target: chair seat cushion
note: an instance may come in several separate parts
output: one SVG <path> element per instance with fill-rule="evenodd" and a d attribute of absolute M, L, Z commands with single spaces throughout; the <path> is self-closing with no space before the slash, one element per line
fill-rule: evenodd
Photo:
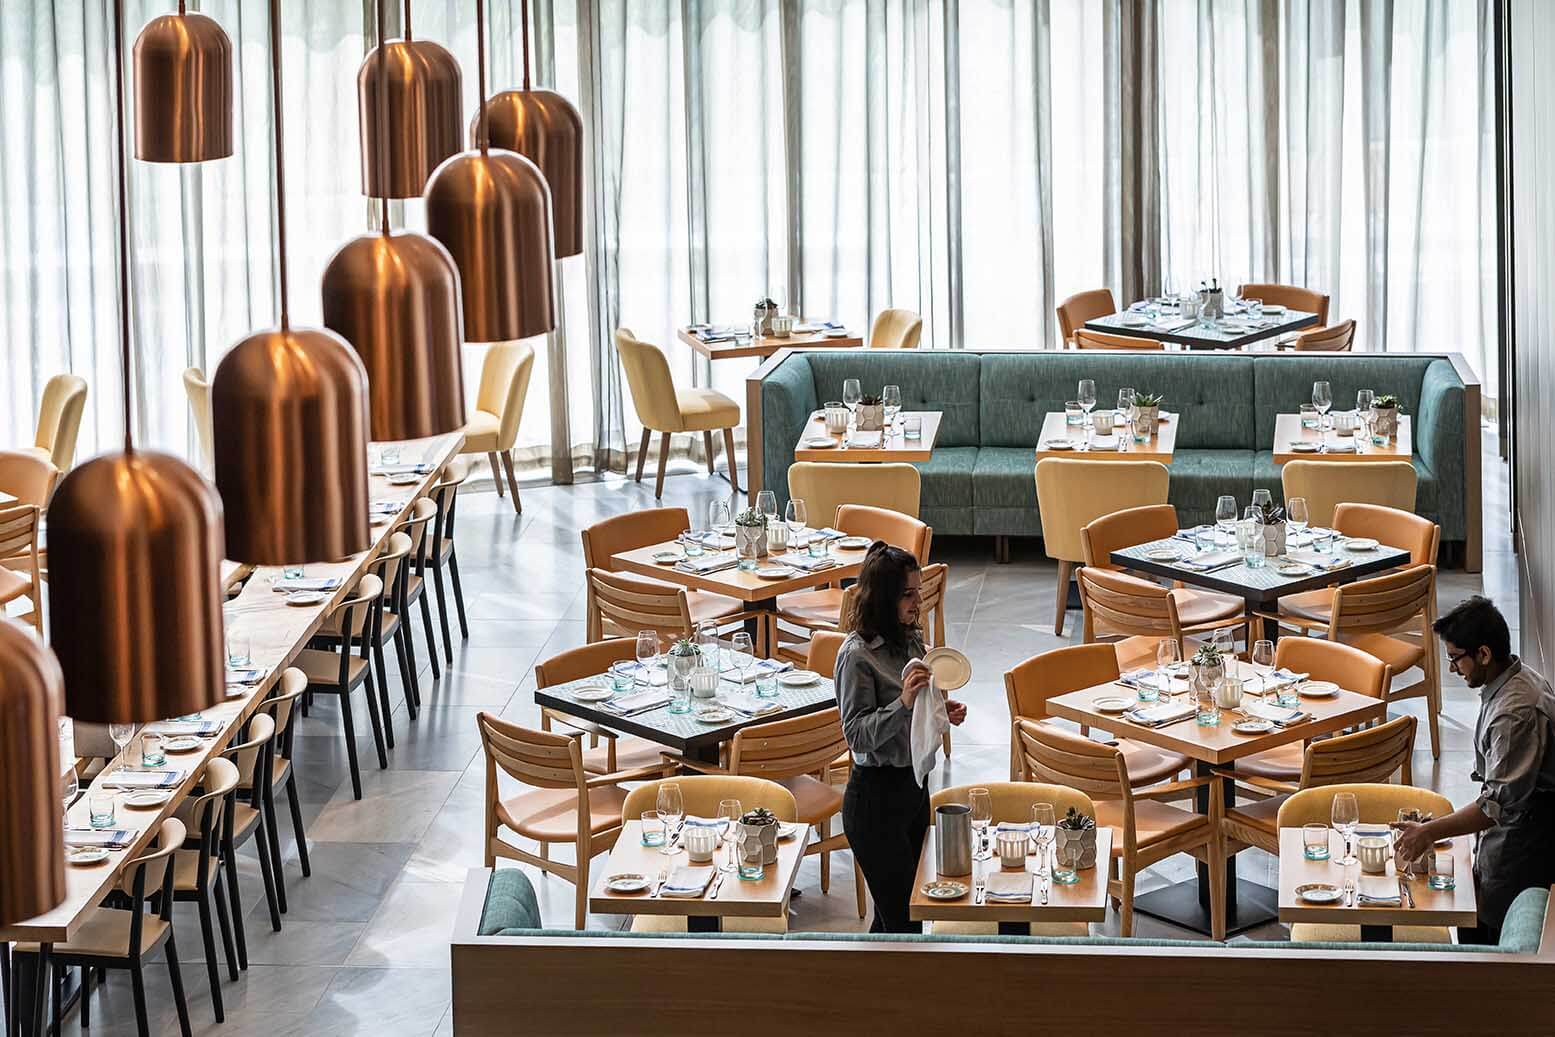
<path fill-rule="evenodd" d="M 461 453 L 488 453 L 496 451 L 500 424 L 499 416 L 489 411 L 477 410 L 471 413 L 464 429 L 465 443 Z"/>
<path fill-rule="evenodd" d="M 1037 509 L 1034 447 L 985 447 L 979 450 L 974 467 L 972 504 L 978 509 L 995 507 Z"/>
<path fill-rule="evenodd" d="M 1360 925 L 1296 923 L 1291 926 L 1291 942 L 1361 942 Z M 1445 927 L 1415 926 L 1397 926 L 1392 929 L 1394 943 L 1437 943 L 1448 944 L 1452 942 L 1450 931 Z"/>
<path fill-rule="evenodd" d="M 180 849 L 174 853 L 174 887 L 176 892 L 191 892 L 197 889 L 199 854 L 198 850 L 188 849 Z M 219 859 L 213 855 L 209 867 L 212 875 L 219 866 Z"/>
<path fill-rule="evenodd" d="M 1176 588 L 1171 593 L 1177 605 L 1181 625 L 1186 628 L 1240 617 L 1246 612 L 1246 605 L 1244 599 L 1228 594 L 1193 588 Z"/>
<path fill-rule="evenodd" d="M 1124 756 L 1131 784 L 1135 787 L 1157 783 L 1180 772 L 1189 766 L 1188 758 L 1184 755 L 1139 742 L 1128 740 L 1119 740 L 1118 747 Z"/>
<path fill-rule="evenodd" d="M 1282 597 L 1278 604 L 1278 610 L 1281 615 L 1288 615 L 1324 624 L 1330 622 L 1331 614 L 1332 588 L 1309 591 Z"/>
<path fill-rule="evenodd" d="M 725 616 L 735 615 L 744 610 L 744 604 L 737 599 L 712 592 L 697 590 L 688 590 L 687 595 L 688 608 L 692 619 L 695 623 L 719 619 Z"/>
<path fill-rule="evenodd" d="M 740 412 L 738 404 L 728 396 L 710 389 L 689 387 L 676 389 L 676 401 L 685 431 L 719 430 L 736 426 L 740 423 Z"/>
<path fill-rule="evenodd" d="M 1236 773 L 1278 781 L 1295 782 L 1300 779 L 1306 747 L 1300 742 L 1293 742 L 1236 760 L 1233 766 Z"/>
<path fill-rule="evenodd" d="M 1281 795 L 1236 806 L 1227 810 L 1227 817 L 1248 827 L 1256 828 L 1273 838 L 1278 838 L 1278 813 L 1281 806 L 1289 797 Z"/>
<path fill-rule="evenodd" d="M 815 590 L 795 592 L 781 597 L 778 602 L 778 618 L 812 628 L 835 629 L 839 624 L 843 592 L 842 588 L 823 588 Z"/>
<path fill-rule="evenodd" d="M 920 476 L 920 518 L 925 509 L 967 509 L 972 506 L 975 464 L 980 451 L 976 446 L 945 447 L 937 445 L 928 461 L 913 463 Z"/>
<path fill-rule="evenodd" d="M 338 690 L 341 660 L 338 652 L 318 649 L 303 649 L 296 657 L 292 665 L 302 670 L 307 678 L 309 686 L 317 690 Z M 347 659 L 348 684 L 353 688 L 365 677 L 370 662 L 354 652 Z"/>
<path fill-rule="evenodd" d="M 620 736 L 615 739 L 616 762 L 615 771 L 631 770 L 657 765 L 662 761 L 662 754 L 665 750 L 664 746 L 636 736 Z M 583 758 L 584 771 L 593 774 L 610 774 L 608 747 L 602 745 L 584 751 Z"/>
<path fill-rule="evenodd" d="M 543 842 L 571 842 L 576 840 L 578 825 L 577 813 L 578 795 L 576 789 L 537 789 L 499 802 L 497 806 L 498 820 L 520 835 Z M 589 832 L 596 836 L 620 826 L 626 791 L 616 786 L 611 785 L 588 790 L 588 800 L 590 813 Z"/>
<path fill-rule="evenodd" d="M 1206 822 L 1205 816 L 1168 804 L 1150 800 L 1136 799 L 1134 803 L 1137 844 L 1141 846 L 1168 838 L 1187 831 Z M 1097 824 L 1107 826 L 1118 830 L 1112 841 L 1113 856 L 1122 856 L 1124 844 L 1122 832 L 1124 817 L 1122 800 L 1095 802 Z"/>
<path fill-rule="evenodd" d="M 787 914 L 779 917 L 752 917 L 730 916 L 722 919 L 721 928 L 722 933 L 775 933 L 780 934 L 789 932 Z M 675 915 L 635 915 L 630 930 L 634 933 L 687 933 L 687 920 L 685 916 Z"/>
<path fill-rule="evenodd" d="M 132 911 L 98 907 L 91 911 L 69 942 L 52 944 L 53 954 L 67 956 L 81 956 L 123 959 L 129 957 Z M 155 948 L 167 932 L 169 924 L 150 912 L 143 915 L 140 953 L 147 954 Z M 17 943 L 14 947 L 15 952 L 37 954 L 39 949 L 37 943 Z M 152 872 L 148 872 L 148 892 L 151 887 Z"/>
<path fill-rule="evenodd" d="M 809 775 L 799 775 L 777 781 L 794 795 L 798 821 L 814 824 L 833 816 L 841 810 L 843 802 L 843 790 L 834 785 L 823 782 Z"/>
<path fill-rule="evenodd" d="M 1420 644 L 1403 638 L 1377 633 L 1344 636 L 1344 642 L 1362 650 L 1388 664 L 1395 678 L 1411 668 L 1422 664 L 1426 655 Z"/>
<path fill-rule="evenodd" d="M 26 593 L 31 585 L 30 577 L 17 571 L 0 566 L 0 603 L 8 602 Z"/>
<path fill-rule="evenodd" d="M 240 801 L 235 805 L 232 823 L 232 838 L 235 845 L 240 845 L 246 841 L 257 827 L 261 817 L 259 809 Z"/>

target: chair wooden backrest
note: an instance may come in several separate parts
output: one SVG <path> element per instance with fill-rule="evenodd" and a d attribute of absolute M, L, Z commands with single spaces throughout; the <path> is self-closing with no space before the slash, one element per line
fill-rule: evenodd
<path fill-rule="evenodd" d="M 622 816 L 627 819 L 640 818 L 643 812 L 655 809 L 659 787 L 668 782 L 680 785 L 684 809 L 689 816 L 716 817 L 719 805 L 723 799 L 738 799 L 745 811 L 763 807 L 770 811 L 779 821 L 798 821 L 797 805 L 792 793 L 782 785 L 769 779 L 744 775 L 683 775 L 664 779 L 646 781 L 630 790 L 623 803 Z"/>
<path fill-rule="evenodd" d="M 283 759 L 291 760 L 293 753 L 296 720 L 300 713 L 298 707 L 300 698 L 307 690 L 307 677 L 301 669 L 290 667 L 282 672 L 278 681 L 260 708 L 273 719 L 276 735 L 276 754 Z"/>
<path fill-rule="evenodd" d="M 483 360 L 475 409 L 495 415 L 499 422 L 496 446 L 497 452 L 505 452 L 515 445 L 533 368 L 534 356 L 533 348 L 523 342 L 499 342 L 489 346 Z"/>
<path fill-rule="evenodd" d="M 276 727 L 273 716 L 260 710 L 249 718 L 243 742 L 229 746 L 220 754 L 235 763 L 239 778 L 239 785 L 250 790 L 249 804 L 258 808 L 268 791 L 273 771 L 271 765 Z"/>
<path fill-rule="evenodd" d="M 344 633 L 350 631 L 352 637 L 342 637 L 340 647 L 340 686 L 342 690 L 348 688 L 349 657 L 351 649 L 351 639 L 366 631 L 370 635 L 361 639 L 360 652 L 364 659 L 368 656 L 372 641 L 380 629 L 384 587 L 382 579 L 376 574 L 369 572 L 360 577 L 350 593 L 331 607 L 327 615 L 336 629 Z"/>
<path fill-rule="evenodd" d="M 617 570 L 611 558 L 616 554 L 674 540 L 691 526 L 687 509 L 678 507 L 661 507 L 635 510 L 595 523 L 582 529 L 581 536 L 585 567 L 612 572 Z"/>
<path fill-rule="evenodd" d="M 1416 618 L 1424 618 L 1423 634 L 1432 642 L 1429 619 L 1434 615 L 1435 593 L 1435 565 L 1420 565 L 1335 587 L 1333 592 L 1328 639 L 1341 641 L 1347 636 L 1377 633 L 1390 634 L 1411 625 Z"/>
<path fill-rule="evenodd" d="M 1186 652 L 1175 600 L 1168 588 L 1126 573 L 1083 567 L 1077 571 L 1076 577 L 1082 600 L 1084 622 L 1083 637 L 1086 644 L 1095 641 L 1099 633 L 1127 637 L 1175 638 L 1179 643 L 1179 651 Z"/>
<path fill-rule="evenodd" d="M 40 403 L 35 446 L 49 452 L 51 462 L 61 472 L 67 472 L 72 467 L 87 394 L 87 382 L 74 374 L 62 373 L 52 376 L 45 385 Z"/>
<path fill-rule="evenodd" d="M 736 732 L 730 748 L 728 770 L 733 774 L 779 780 L 805 774 L 820 774 L 834 761 L 848 752 L 848 744 L 844 736 L 838 707 L 749 726 Z"/>
<path fill-rule="evenodd" d="M 1076 330 L 1088 321 L 1117 312 L 1115 300 L 1110 288 L 1101 288 L 1078 293 L 1070 296 L 1057 305 L 1056 312 L 1061 336 L 1064 342 L 1073 341 Z"/>
<path fill-rule="evenodd" d="M 659 432 L 677 432 L 683 430 L 683 421 L 670 368 L 662 351 L 655 345 L 638 339 L 630 329 L 621 326 L 614 335 L 616 347 L 639 421 L 645 428 Z"/>
<path fill-rule="evenodd" d="M 1015 732 L 1021 757 L 1022 771 L 1027 780 L 1067 786 L 1087 795 L 1094 801 L 1120 801 L 1123 805 L 1123 854 L 1132 857 L 1137 844 L 1134 799 L 1123 755 L 1119 749 L 1061 729 L 1050 723 L 1022 720 L 1017 722 Z"/>
<path fill-rule="evenodd" d="M 643 630 L 654 630 L 661 642 L 693 636 L 695 630 L 685 589 L 632 575 L 592 568 L 587 571 L 587 591 L 586 636 L 591 643 L 612 636 L 632 636 Z"/>
<path fill-rule="evenodd" d="M 1332 526 L 1337 505 L 1347 502 L 1371 503 L 1412 512 L 1416 501 L 1417 473 L 1409 461 L 1358 461 L 1342 463 L 1327 461 L 1291 460 L 1282 467 L 1281 476 L 1284 500 L 1302 496 L 1308 501 L 1309 519 L 1312 526 Z"/>
<path fill-rule="evenodd" d="M 182 380 L 190 406 L 195 426 L 203 471 L 212 472 L 214 467 L 214 446 L 209 382 L 201 368 L 191 366 L 183 372 Z"/>
<path fill-rule="evenodd" d="M 40 559 L 38 545 L 40 508 L 29 503 L 0 508 L 0 559 L 15 561 L 11 568 L 20 568 L 23 561 L 31 583 L 26 592 L 34 607 L 22 618 L 31 623 L 41 634 L 43 630 Z M 0 616 L 5 608 L 0 604 Z"/>
<path fill-rule="evenodd" d="M 1099 461 L 1064 458 L 1044 458 L 1035 465 L 1036 491 L 1045 553 L 1054 560 L 1080 562 L 1085 560 L 1081 530 L 1095 519 L 1129 508 L 1167 503 L 1169 476 L 1166 466 L 1154 461 Z"/>
<path fill-rule="evenodd" d="M 1415 717 L 1406 715 L 1372 727 L 1311 742 L 1305 751 L 1300 782 L 1302 788 L 1357 782 L 1389 782 L 1397 772 L 1403 785 L 1412 784 L 1412 752 L 1417 722 Z"/>
<path fill-rule="evenodd" d="M 1013 781 L 1024 777 L 1016 725 L 1022 720 L 1040 720 L 1049 717 L 1047 703 L 1050 698 L 1116 680 L 1120 675 L 1115 647 L 1110 642 L 1066 646 L 1041 653 L 1018 664 L 1003 675 L 1011 726 L 1011 752 L 1010 773 Z"/>
<path fill-rule="evenodd" d="M 1095 817 L 1095 808 L 1092 799 L 1084 793 L 1067 785 L 1020 781 L 999 782 L 995 781 L 949 787 L 932 794 L 930 804 L 931 810 L 942 805 L 951 804 L 969 805 L 969 792 L 975 788 L 984 788 L 990 793 L 993 823 L 1006 822 L 1026 823 L 1031 821 L 1031 807 L 1039 803 L 1049 803 L 1054 809 L 1055 819 L 1064 817 L 1070 807 L 1081 813 Z"/>
<path fill-rule="evenodd" d="M 1437 817 L 1444 817 L 1455 809 L 1449 799 L 1431 790 L 1400 784 L 1366 783 L 1349 783 L 1322 786 L 1293 793 L 1279 808 L 1277 824 L 1281 828 L 1292 828 L 1311 823 L 1330 824 L 1332 801 L 1335 795 L 1346 792 L 1355 794 L 1362 824 L 1381 824 L 1395 822 L 1400 809 L 1417 809 L 1431 812 Z"/>
<path fill-rule="evenodd" d="M 580 808 L 587 812 L 585 805 L 587 776 L 584 772 L 580 744 L 575 736 L 553 734 L 516 725 L 482 711 L 477 718 L 487 765 L 489 797 L 496 798 L 496 771 L 498 767 L 510 777 L 532 787 L 548 789 L 578 789 Z"/>
<path fill-rule="evenodd" d="M 213 861 L 219 860 L 223 826 L 230 823 L 235 792 L 239 779 L 238 768 L 229 760 L 219 756 L 208 759 L 201 780 L 201 794 L 180 806 L 175 815 L 199 838 L 197 869 L 197 881 L 202 890 L 210 876 Z"/>
<path fill-rule="evenodd" d="M 1389 665 L 1371 654 L 1341 642 L 1311 637 L 1288 636 L 1280 639 L 1276 647 L 1275 666 L 1297 673 L 1308 673 L 1313 680 L 1331 681 L 1343 689 L 1385 701 L 1392 674 Z"/>
<path fill-rule="evenodd" d="M 835 677 L 837 655 L 847 636 L 847 633 L 826 631 L 812 631 L 806 662 L 806 669 L 826 677 Z"/>
<path fill-rule="evenodd" d="M 140 906 L 152 892 L 147 889 L 148 882 L 159 883 L 161 897 L 158 915 L 164 922 L 171 922 L 175 876 L 175 852 L 182 847 L 187 835 L 186 825 L 174 816 L 162 820 L 158 831 L 156 848 L 123 863 L 118 884 L 119 890 L 131 899 L 128 946 L 131 960 L 139 960 L 141 951 L 144 916 Z M 155 874 L 160 867 L 162 875 Z"/>
<path fill-rule="evenodd" d="M 24 451 L 0 451 L 0 491 L 15 498 L 14 504 L 29 504 L 43 509 L 47 505 L 60 474 L 59 470 L 48 460 Z"/>
<path fill-rule="evenodd" d="M 1337 324 L 1300 334 L 1292 342 L 1292 349 L 1299 351 L 1351 351 L 1356 329 L 1356 320 L 1348 319 Z"/>
<path fill-rule="evenodd" d="M 567 650 L 537 663 L 535 669 L 537 687 L 544 689 L 606 672 L 612 663 L 635 660 L 635 646 L 631 637 L 618 637 L 587 644 Z"/>
<path fill-rule="evenodd" d="M 910 464 L 901 463 L 859 464 L 843 462 L 796 462 L 787 469 L 789 497 L 806 500 L 809 520 L 815 526 L 835 524 L 841 507 L 850 504 L 866 505 L 900 513 L 916 519 L 919 513 L 921 493 L 921 478 L 917 468 Z"/>
<path fill-rule="evenodd" d="M 909 515 L 890 509 L 860 504 L 840 504 L 835 512 L 834 528 L 849 535 L 865 536 L 873 540 L 881 540 L 910 552 L 922 566 L 927 564 L 932 540 L 932 527 Z"/>
<path fill-rule="evenodd" d="M 405 533 L 411 539 L 411 559 L 416 575 L 423 575 L 431 554 L 432 538 L 428 536 L 431 524 L 438 518 L 438 508 L 436 502 L 430 497 L 425 496 L 417 499 L 409 510 L 405 519 L 396 527 L 397 531 Z"/>
<path fill-rule="evenodd" d="M 1073 341 L 1076 348 L 1082 350 L 1138 350 L 1161 351 L 1166 347 L 1163 341 L 1156 339 L 1103 332 L 1079 327 L 1073 333 Z"/>
<path fill-rule="evenodd" d="M 1172 537 L 1179 531 L 1175 507 L 1168 503 L 1128 508 L 1094 519 L 1080 530 L 1085 566 L 1093 568 L 1101 568 L 1116 571 L 1122 568 L 1110 562 L 1110 555 L 1114 551 Z"/>
<path fill-rule="evenodd" d="M 889 308 L 882 311 L 875 317 L 867 346 L 872 349 L 916 349 L 920 341 L 923 323 L 921 317 L 909 309 Z"/>
<path fill-rule="evenodd" d="M 1440 525 L 1413 512 L 1383 505 L 1354 502 L 1342 502 L 1334 506 L 1332 528 L 1347 536 L 1373 538 L 1386 545 L 1410 550 L 1412 564 L 1434 564 L 1437 560 L 1440 537 Z"/>
<path fill-rule="evenodd" d="M 1245 284 L 1240 287 L 1239 294 L 1242 299 L 1257 299 L 1268 305 L 1282 305 L 1291 310 L 1316 313 L 1319 326 L 1328 325 L 1329 295 L 1302 287 L 1276 284 Z"/>

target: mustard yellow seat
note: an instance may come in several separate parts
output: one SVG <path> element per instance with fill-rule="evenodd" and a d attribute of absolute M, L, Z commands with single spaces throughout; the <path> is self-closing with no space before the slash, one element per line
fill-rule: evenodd
<path fill-rule="evenodd" d="M 1410 565 L 1433 564 L 1437 558 L 1441 528 L 1435 523 L 1412 512 L 1381 505 L 1352 502 L 1343 502 L 1334 506 L 1332 528 L 1349 537 L 1370 537 L 1385 545 L 1410 550 Z M 1281 597 L 1279 604 L 1279 613 L 1326 624 L 1329 620 L 1332 597 L 1332 587 Z"/>
<path fill-rule="evenodd" d="M 214 467 L 212 417 L 209 383 L 200 367 L 189 367 L 184 372 L 182 378 L 193 416 L 199 445 L 202 468 L 206 473 L 212 472 Z"/>
<path fill-rule="evenodd" d="M 1416 498 L 1417 474 L 1413 465 L 1406 461 L 1357 461 L 1349 462 L 1292 460 L 1282 467 L 1283 498 L 1302 497 L 1307 500 L 1311 525 L 1327 527 L 1332 526 L 1337 505 L 1346 502 L 1370 503 L 1413 513 Z"/>
<path fill-rule="evenodd" d="M 740 421 L 739 406 L 734 400 L 709 388 L 677 388 L 663 353 L 657 346 L 637 338 L 629 328 L 621 327 L 615 331 L 615 342 L 637 416 L 643 427 L 636 469 L 636 481 L 641 482 L 652 433 L 660 433 L 659 458 L 655 495 L 661 498 L 672 433 L 702 432 L 709 471 L 713 472 L 714 454 L 713 431 L 722 431 L 731 484 L 739 490 L 734 431 Z"/>
<path fill-rule="evenodd" d="M 1122 567 L 1112 564 L 1111 555 L 1115 551 L 1173 537 L 1179 529 L 1175 507 L 1168 503 L 1124 509 L 1096 519 L 1086 525 L 1081 531 L 1084 562 L 1087 567 L 1119 571 Z M 1236 596 L 1195 588 L 1175 587 L 1172 592 L 1180 621 L 1185 628 L 1196 627 L 1240 616 L 1247 609 L 1244 600 Z"/>
<path fill-rule="evenodd" d="M 62 373 L 51 377 L 46 384 L 41 398 L 34 447 L 23 450 L 51 462 L 61 473 L 68 472 L 73 465 L 79 431 L 87 395 L 87 382 L 74 374 Z"/>
<path fill-rule="evenodd" d="M 778 820 L 793 822 L 799 819 L 797 804 L 792 793 L 780 783 L 759 777 L 723 774 L 699 774 L 678 776 L 647 781 L 629 790 L 622 809 L 626 817 L 639 818 L 643 812 L 655 809 L 659 786 L 672 781 L 680 786 L 684 809 L 688 815 L 700 817 L 716 817 L 721 800 L 737 798 L 746 812 L 761 806 L 770 811 Z"/>
<path fill-rule="evenodd" d="M 883 309 L 876 317 L 872 327 L 868 344 L 870 349 L 916 349 L 920 341 L 922 329 L 922 318 L 910 309 Z"/>
<path fill-rule="evenodd" d="M 611 558 L 617 554 L 674 540 L 683 532 L 693 527 L 687 510 L 678 506 L 633 511 L 594 523 L 581 531 L 585 567 L 614 572 L 619 571 Z M 744 620 L 748 614 L 743 603 L 737 599 L 707 591 L 691 589 L 685 593 L 692 620 L 697 625 L 711 620 L 720 626 Z"/>
<path fill-rule="evenodd" d="M 1078 293 L 1067 298 L 1056 307 L 1056 313 L 1063 342 L 1072 344 L 1076 332 L 1085 322 L 1117 312 L 1115 300 L 1110 289 L 1103 288 Z"/>
<path fill-rule="evenodd" d="M 789 497 L 806 500 L 809 524 L 815 528 L 834 523 L 841 505 L 858 504 L 902 513 L 917 519 L 919 512 L 921 482 L 918 470 L 912 464 L 898 463 L 864 464 L 829 462 L 796 462 L 788 468 Z"/>
<path fill-rule="evenodd" d="M 1328 324 L 1329 306 L 1329 295 L 1303 287 L 1275 284 L 1245 284 L 1240 287 L 1240 297 L 1244 299 L 1254 299 L 1262 301 L 1266 305 L 1282 305 L 1291 310 L 1315 313 L 1320 327 Z"/>
<path fill-rule="evenodd" d="M 460 454 L 487 454 L 498 496 L 503 495 L 503 471 L 512 495 L 515 512 L 521 513 L 521 502 L 511 452 L 515 445 L 533 367 L 534 353 L 530 346 L 517 342 L 499 342 L 490 346 L 485 354 L 475 407 L 468 417 L 464 432 L 465 442 Z"/>

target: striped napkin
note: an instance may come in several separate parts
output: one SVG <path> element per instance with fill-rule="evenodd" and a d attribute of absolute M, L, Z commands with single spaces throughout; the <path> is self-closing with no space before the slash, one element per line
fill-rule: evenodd
<path fill-rule="evenodd" d="M 1385 906 L 1400 906 L 1400 892 L 1397 885 L 1397 879 L 1386 876 L 1363 876 L 1358 880 L 1356 900 L 1361 904 Z"/>
<path fill-rule="evenodd" d="M 628 716 L 658 708 L 669 703 L 670 697 L 663 689 L 650 689 L 603 702 L 598 705 L 603 710 L 621 716 Z"/>
<path fill-rule="evenodd" d="M 668 671 L 663 665 L 646 665 L 640 662 L 631 660 L 614 663 L 610 668 L 611 672 L 627 675 L 635 681 L 645 683 L 651 686 L 664 687 L 668 682 Z"/>
<path fill-rule="evenodd" d="M 1332 571 L 1343 568 L 1351 564 L 1351 559 L 1343 556 L 1325 554 L 1310 550 L 1287 551 L 1287 560 L 1312 566 L 1325 571 Z"/>
<path fill-rule="evenodd" d="M 104 788 L 121 789 L 165 789 L 176 785 L 183 775 L 183 771 L 157 770 L 138 770 L 120 769 L 105 777 L 102 783 Z"/>
<path fill-rule="evenodd" d="M 272 589 L 277 592 L 320 591 L 332 591 L 339 588 L 342 584 L 342 580 L 337 577 L 320 578 L 314 577 L 276 579 Z"/>
<path fill-rule="evenodd" d="M 1275 706 L 1262 701 L 1255 700 L 1243 705 L 1242 711 L 1250 716 L 1271 721 L 1277 726 L 1284 727 L 1299 723 L 1308 719 L 1309 714 L 1301 710 Z"/>
<path fill-rule="evenodd" d="M 1033 876 L 1024 870 L 1017 871 L 1000 871 L 989 875 L 986 881 L 984 901 L 995 901 L 1003 903 L 1030 903 L 1032 896 Z"/>
<path fill-rule="evenodd" d="M 701 897 L 712 879 L 716 869 L 712 866 L 700 867 L 681 866 L 676 868 L 659 890 L 659 895 L 663 897 L 692 898 Z"/>
<path fill-rule="evenodd" d="M 689 558 L 677 562 L 674 567 L 678 571 L 695 575 L 707 575 L 733 568 L 737 565 L 738 559 L 732 554 L 720 554 L 699 558 Z"/>
<path fill-rule="evenodd" d="M 777 700 L 758 698 L 749 694 L 735 694 L 725 696 L 721 701 L 732 710 L 754 717 L 781 711 L 782 705 Z"/>
<path fill-rule="evenodd" d="M 1233 551 L 1221 551 L 1201 554 L 1193 558 L 1179 560 L 1176 564 L 1183 568 L 1194 571 L 1207 572 L 1231 566 L 1241 562 L 1241 553 Z"/>
<path fill-rule="evenodd" d="M 784 556 L 783 564 L 807 573 L 813 573 L 836 567 L 839 563 L 831 557 L 821 557 L 815 558 L 791 554 Z"/>
<path fill-rule="evenodd" d="M 1168 725 L 1194 715 L 1197 707 L 1192 703 L 1175 702 L 1177 703 L 1165 703 L 1143 708 L 1138 707 L 1125 713 L 1125 717 L 1144 726 L 1157 727 Z"/>
<path fill-rule="evenodd" d="M 129 830 L 103 830 L 73 828 L 65 830 L 65 842 L 68 847 L 104 847 L 110 849 L 124 849 L 131 845 L 136 833 Z"/>
<path fill-rule="evenodd" d="M 204 738 L 214 736 L 220 733 L 223 727 L 222 723 L 213 720 L 187 721 L 171 720 L 151 724 L 146 727 L 146 731 L 167 735 L 191 735 Z"/>
<path fill-rule="evenodd" d="M 737 683 L 750 684 L 757 680 L 793 669 L 793 663 L 770 659 L 758 659 L 743 669 L 736 667 L 729 679 Z"/>

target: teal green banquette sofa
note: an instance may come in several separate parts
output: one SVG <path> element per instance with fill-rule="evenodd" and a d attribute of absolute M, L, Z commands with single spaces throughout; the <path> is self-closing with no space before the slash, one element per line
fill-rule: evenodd
<path fill-rule="evenodd" d="M 1412 423 L 1418 485 L 1416 511 L 1441 524 L 1445 558 L 1477 572 L 1480 554 L 1480 400 L 1478 379 L 1458 354 L 1106 352 L 1052 351 L 879 351 L 848 349 L 776 353 L 752 375 L 746 387 L 751 486 L 776 491 L 780 509 L 787 496 L 787 473 L 802 426 L 812 412 L 827 401 L 840 399 L 844 378 L 859 378 L 866 392 L 898 384 L 906 410 L 939 410 L 943 416 L 932 459 L 917 465 L 922 476 L 920 517 L 940 535 L 1041 536 L 1034 477 L 1034 453 L 1046 412 L 1061 411 L 1083 377 L 1095 380 L 1099 407 L 1109 406 L 1123 385 L 1164 395 L 1163 409 L 1181 415 L 1168 495 L 1184 525 L 1212 521 L 1216 498 L 1229 493 L 1245 504 L 1255 487 L 1266 487 L 1281 499 L 1280 469 L 1271 456 L 1275 417 L 1309 401 L 1314 380 L 1329 381 L 1336 409 L 1352 406 L 1358 389 L 1395 394 Z"/>

